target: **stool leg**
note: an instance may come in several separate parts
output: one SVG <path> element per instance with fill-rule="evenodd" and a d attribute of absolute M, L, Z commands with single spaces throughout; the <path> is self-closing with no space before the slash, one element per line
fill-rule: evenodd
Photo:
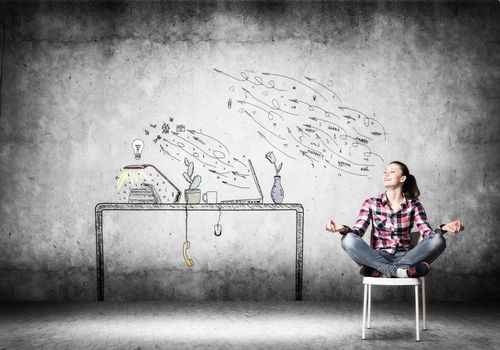
<path fill-rule="evenodd" d="M 370 329 L 371 327 L 371 303 L 372 305 L 371 294 L 372 286 L 370 283 L 368 286 L 368 302 L 367 319 L 367 328 Z"/>
<path fill-rule="evenodd" d="M 421 278 L 422 298 L 422 302 L 423 320 L 423 329 L 426 330 L 426 299 L 425 282 L 425 278 Z"/>
<path fill-rule="evenodd" d="M 367 305 L 367 297 L 368 287 L 365 283 L 364 285 L 364 293 L 363 308 L 363 312 L 362 337 L 363 341 L 365 338 L 366 321 Z"/>
<path fill-rule="evenodd" d="M 420 341 L 420 337 L 419 330 L 420 332 L 419 317 L 419 286 L 417 285 L 415 285 L 415 303 L 416 321 L 416 340 L 419 341 Z"/>

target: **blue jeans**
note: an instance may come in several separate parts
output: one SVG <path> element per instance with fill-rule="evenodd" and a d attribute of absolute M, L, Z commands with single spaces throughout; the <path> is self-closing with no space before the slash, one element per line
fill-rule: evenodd
<path fill-rule="evenodd" d="M 398 267 L 404 269 L 424 261 L 430 264 L 443 252 L 446 246 L 446 242 L 441 233 L 433 233 L 429 236 L 425 238 L 409 251 L 405 252 L 396 252 L 392 254 L 384 251 L 376 250 L 371 247 L 359 236 L 350 232 L 342 236 L 341 243 L 343 248 L 350 257 L 359 265 L 365 265 L 373 268 L 381 272 L 386 276 L 394 276 Z"/>

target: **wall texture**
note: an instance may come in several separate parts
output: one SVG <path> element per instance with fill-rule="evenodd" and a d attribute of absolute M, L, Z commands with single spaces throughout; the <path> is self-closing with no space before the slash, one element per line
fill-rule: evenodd
<path fill-rule="evenodd" d="M 447 249 L 434 264 L 428 283 L 432 300 L 498 299 L 500 239 L 497 230 L 500 207 L 500 118 L 500 8 L 497 1 L 479 3 L 421 2 L 254 2 L 167 2 L 1 3 L 0 10 L 3 18 L 0 135 L 0 300 L 95 300 L 95 246 L 94 207 L 98 202 L 126 201 L 126 196 L 115 188 L 124 165 L 136 162 L 130 141 L 141 137 L 146 143 L 141 162 L 155 164 L 184 189 L 182 153 L 164 153 L 155 138 L 162 123 L 176 129 L 179 124 L 222 140 L 235 159 L 252 158 L 267 203 L 275 171 L 263 155 L 272 150 L 284 164 L 281 173 L 286 202 L 300 203 L 305 207 L 304 299 L 317 300 L 359 298 L 362 290 L 356 265 L 342 252 L 339 236 L 326 233 L 323 228 L 329 218 L 352 225 L 363 200 L 382 192 L 381 176 L 387 162 L 398 159 L 408 164 L 422 191 L 421 198 L 433 226 L 460 218 L 467 228 L 460 235 L 447 237 Z M 104 214 L 106 299 L 256 300 L 293 298 L 295 256 L 294 215 L 283 213 L 190 214 L 188 234 L 195 266 L 190 269 L 183 263 L 181 250 L 186 231 L 184 214 L 124 213 Z M 237 97 L 229 109 L 229 96 L 245 82 L 243 76 L 259 77 L 269 84 L 268 72 L 276 73 L 275 81 L 337 93 L 343 105 L 364 113 L 384 127 L 386 136 L 372 142 L 371 169 L 363 177 L 300 157 L 289 158 L 271 146 L 273 138 L 246 116 Z M 217 189 L 220 199 L 241 195 L 196 160 L 195 167 L 203 175 L 202 190 Z M 375 297 L 408 297 L 408 290 L 397 289 L 376 291 Z M 213 225 L 219 221 L 223 227 L 223 236 L 214 237 Z M 258 91 L 260 79 L 246 87 Z M 357 152 L 352 143 L 347 150 Z"/>

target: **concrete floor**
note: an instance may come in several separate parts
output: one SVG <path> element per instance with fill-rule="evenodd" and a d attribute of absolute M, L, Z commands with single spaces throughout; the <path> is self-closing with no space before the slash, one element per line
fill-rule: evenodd
<path fill-rule="evenodd" d="M 414 314 L 411 303 L 400 302 L 389 304 L 375 303 L 373 307 L 372 328 L 367 331 L 367 340 L 361 340 L 361 302 L 281 302 L 277 303 L 235 302 L 211 302 L 202 303 L 157 301 L 119 303 L 103 302 L 81 303 L 43 303 L 39 302 L 0 304 L 0 349 L 217 349 L 450 349 L 500 349 L 500 302 L 490 303 L 438 303 L 428 305 L 428 330 L 421 332 L 421 342 L 415 342 Z"/>

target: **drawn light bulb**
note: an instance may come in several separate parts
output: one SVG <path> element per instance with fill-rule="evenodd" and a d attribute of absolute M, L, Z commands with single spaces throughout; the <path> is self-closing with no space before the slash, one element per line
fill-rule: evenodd
<path fill-rule="evenodd" d="M 134 151 L 135 157 L 137 160 L 141 159 L 141 155 L 144 148 L 144 144 L 143 140 L 139 139 L 137 139 L 132 142 L 132 146 Z"/>

